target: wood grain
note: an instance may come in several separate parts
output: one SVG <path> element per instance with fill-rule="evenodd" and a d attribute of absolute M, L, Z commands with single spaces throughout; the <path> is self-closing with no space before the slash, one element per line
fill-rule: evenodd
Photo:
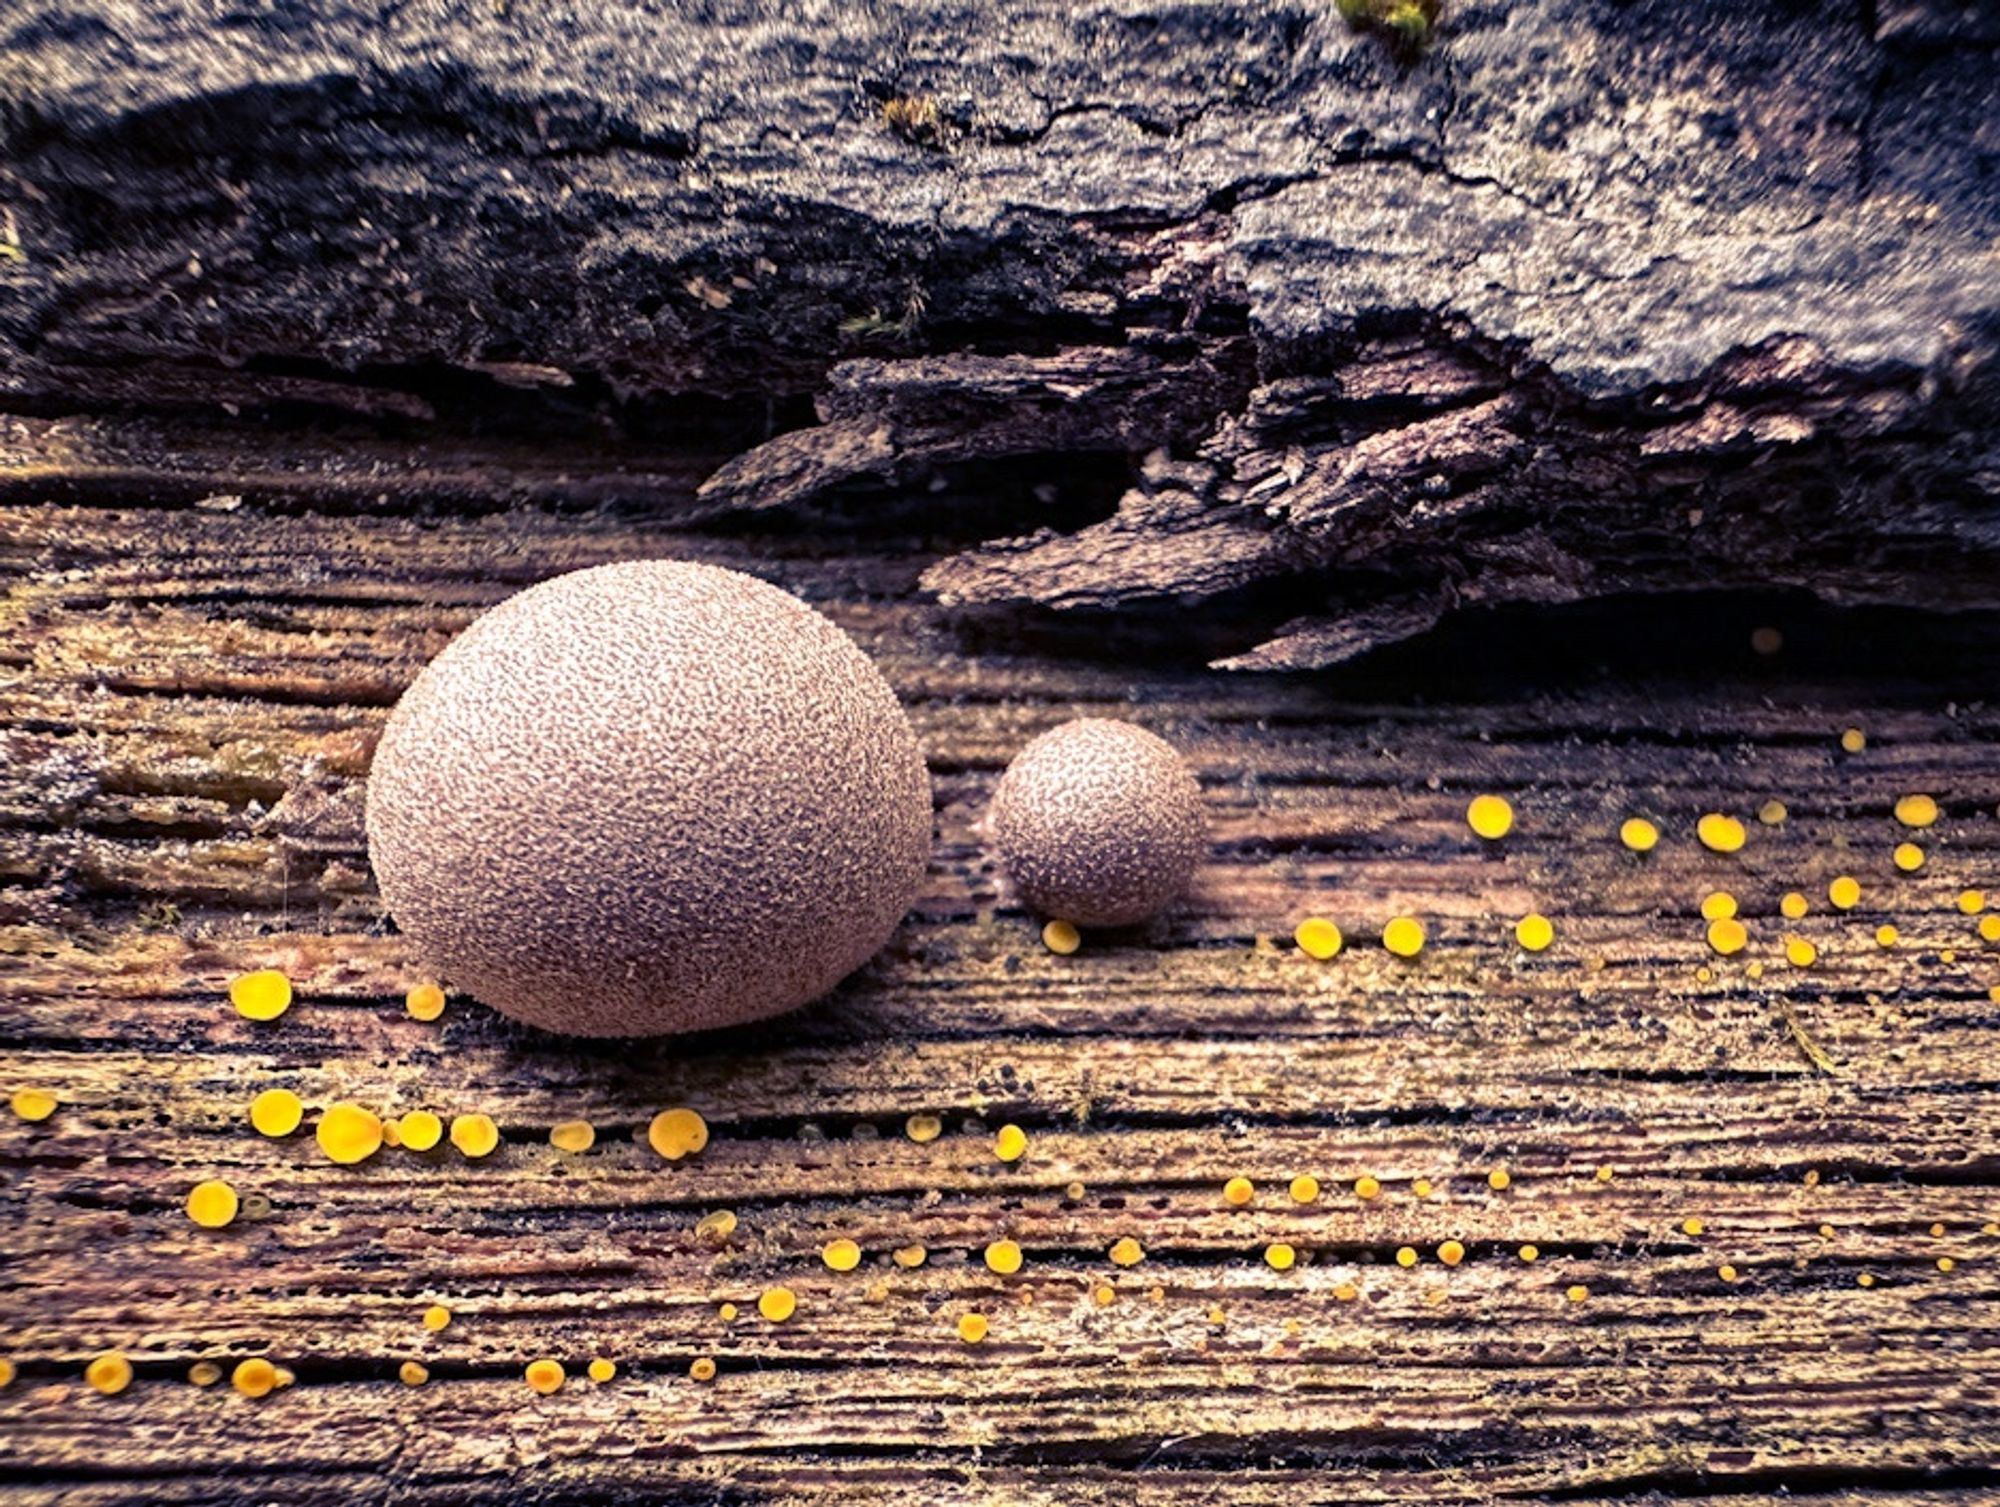
<path fill-rule="evenodd" d="M 7 1085 L 48 1087 L 65 1102 L 45 1125 L 0 1121 L 0 1348 L 20 1369 L 0 1398 L 0 1502 L 1011 1502 L 1620 1501 L 1655 1494 L 1969 1506 L 2000 1501 L 1999 954 L 1956 905 L 1963 888 L 2000 888 L 2000 629 L 1991 622 L 1799 616 L 1784 654 L 1752 656 L 1741 604 L 1624 604 L 1614 616 L 1485 626 L 1313 679 L 1206 673 L 1169 622 L 1142 625 L 1136 654 L 952 623 L 915 582 L 964 539 L 857 521 L 817 533 L 774 522 L 699 534 L 618 512 L 149 507 L 138 485 L 118 507 L 15 501 L 1 509 L 0 1013 Z M 418 974 L 376 909 L 358 817 L 371 736 L 409 676 L 476 612 L 532 579 L 597 561 L 660 554 L 746 566 L 808 596 L 857 635 L 903 695 L 934 767 L 939 839 L 925 892 L 888 951 L 833 998 L 773 1027 L 635 1047 L 569 1044 L 512 1027 L 467 1000 L 427 1027 L 400 1008 Z M 1134 717 L 1173 738 L 1200 768 L 1217 841 L 1191 902 L 1170 921 L 1053 958 L 1005 896 L 977 823 L 998 768 L 1035 731 L 1087 710 Z M 355 1169 L 250 1132 L 244 1106 L 274 1084 L 308 1101 L 492 1113 L 506 1138 L 490 1159 L 390 1151 Z M 294 1369 L 298 1384 L 259 1403 L 184 1381 L 192 1360 L 255 1354 Z M 1791 814 L 1727 859 L 1693 843 L 1694 817 L 1780 798 Z M 1923 788 L 1945 805 L 1920 875 L 1893 873 L 1893 797 Z M 283 966 L 301 998 L 277 1024 L 242 1021 L 223 996 L 235 972 Z M 702 1156 L 668 1166 L 642 1144 L 652 1112 L 694 1104 L 714 1129 Z M 181 1201 L 210 1175 L 270 1204 L 224 1231 L 196 1230 Z M 1738 960 L 1709 955 L 1697 906 L 1716 887 L 1741 897 L 1754 943 Z M 1478 789 L 1515 800 L 1516 833 L 1488 848 L 1460 820 Z M 106 1347 L 132 1355 L 139 1380 L 115 1399 L 88 1391 L 81 1367 Z M 1349 951 L 1313 965 L 1287 939 L 1315 911 L 1347 928 Z M 1393 913 L 1425 917 L 1431 946 L 1406 965 L 1372 940 Z M 1525 956 L 1510 929 L 1531 908 L 1556 920 L 1556 946 Z M 569 1387 L 538 1398 L 520 1370 L 544 1353 L 570 1366 Z M 1668 832 L 1647 861 L 1614 839 L 1634 811 Z M 555 1152 L 547 1127 L 577 1117 L 599 1127 L 588 1155 Z M 756 1294 L 781 1281 L 800 1295 L 790 1323 L 757 1319 Z M 860 1272 L 826 1271 L 817 1249 L 844 1234 L 868 1252 Z M 988 1273 L 979 1252 L 1003 1236 L 1028 1252 L 1018 1277 Z M 996 1162 L 991 1132 L 1011 1120 L 1031 1133 L 1022 1163 Z M 1831 913 L 1825 884 L 1847 871 L 1865 886 L 1855 913 Z M 741 1223 L 719 1250 L 693 1224 L 723 1207 Z M 1219 1185 L 1239 1173 L 1260 1184 L 1250 1209 L 1228 1209 Z M 1293 1205 L 1283 1184 L 1309 1170 L 1326 1184 L 1317 1205 Z M 1787 931 L 1821 944 L 1815 968 L 1783 965 Z M 902 1134 L 919 1110 L 947 1122 L 929 1145 Z M 1121 1271 L 1105 1251 L 1130 1234 L 1147 1259 Z M 954 1335 L 968 1310 L 993 1320 L 981 1346 Z M 457 1315 L 440 1336 L 417 1324 L 433 1300 Z M 1276 1239 L 1302 1253 L 1289 1273 L 1261 1259 Z M 622 1369 L 601 1387 L 580 1377 L 599 1353 Z M 1797 924 L 1776 914 L 1786 889 L 1813 901 Z M 395 1380 L 406 1357 L 432 1368 L 426 1388 Z M 914 1272 L 888 1259 L 911 1242 L 931 1253 Z"/>

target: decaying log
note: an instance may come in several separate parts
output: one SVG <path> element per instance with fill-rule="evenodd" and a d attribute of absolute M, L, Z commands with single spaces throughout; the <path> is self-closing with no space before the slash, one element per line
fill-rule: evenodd
<path fill-rule="evenodd" d="M 683 14 L 348 3 L 269 25 L 147 0 L 24 0 L 0 51 L 1 394 L 39 415 L 112 406 L 359 415 L 420 438 L 532 428 L 581 462 L 595 441 L 643 451 L 678 401 L 725 396 L 764 420 L 735 426 L 698 511 L 800 507 L 851 494 L 962 495 L 1004 458 L 1056 485 L 1092 457 L 1122 463 L 1122 480 L 1091 473 L 1097 522 L 1064 508 L 1049 535 L 996 534 L 937 566 L 931 588 L 967 609 L 1212 602 L 1246 612 L 1230 665 L 1310 667 L 1410 634 L 1462 605 L 1744 585 L 1794 585 L 1833 601 L 1992 606 L 2000 576 L 2000 182 L 1992 9 L 1955 0 L 1754 5 L 1491 0 L 1449 5 L 1428 48 L 1400 54 L 1322 5 L 893 5 Z"/>

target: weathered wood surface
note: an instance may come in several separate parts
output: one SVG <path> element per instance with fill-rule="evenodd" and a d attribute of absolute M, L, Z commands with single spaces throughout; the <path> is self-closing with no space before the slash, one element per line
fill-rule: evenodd
<path fill-rule="evenodd" d="M 686 533 L 649 518 L 529 509 L 387 513 L 35 503 L 29 476 L 2 509 L 1 1076 L 64 1098 L 47 1125 L 0 1121 L 0 1349 L 21 1371 L 0 1397 L 0 1502 L 1010 1502 L 1619 1501 L 1656 1494 L 1974 1506 L 2000 1501 L 1999 955 L 1954 903 L 1966 886 L 2000 887 L 2000 626 L 1821 617 L 1792 604 L 1639 606 L 1608 620 L 1476 629 L 1318 678 L 1219 676 L 1169 623 L 1112 645 L 961 633 L 916 585 L 962 538 L 783 527 Z M 375 909 L 358 818 L 371 734 L 409 676 L 481 607 L 554 570 L 635 555 L 685 555 L 751 567 L 822 604 L 875 654 L 909 706 L 934 767 L 940 841 L 924 896 L 888 952 L 835 998 L 773 1028 L 637 1048 L 565 1045 L 456 1001 L 439 1027 L 409 1021 L 399 999 L 417 974 Z M 1201 769 L 1217 840 L 1193 901 L 1169 923 L 1056 959 L 1002 894 L 975 824 L 999 766 L 1034 731 L 1083 710 L 1133 716 L 1173 737 Z M 243 1107 L 268 1085 L 381 1107 L 491 1112 L 507 1139 L 487 1161 L 389 1151 L 354 1169 L 250 1132 Z M 183 1380 L 191 1360 L 256 1353 L 295 1369 L 298 1385 L 257 1403 Z M 1779 798 L 1791 817 L 1727 859 L 1694 845 L 1694 816 Z M 1892 875 L 1890 802 L 1919 788 L 1945 804 L 1920 876 Z M 702 1157 L 669 1167 L 631 1137 L 672 1103 L 700 1107 L 715 1135 Z M 234 972 L 284 966 L 302 997 L 275 1025 L 242 1021 L 222 997 Z M 204 1233 L 180 1209 L 189 1185 L 217 1174 L 270 1201 L 269 1214 Z M 1756 941 L 1742 959 L 1709 957 L 1695 907 L 1715 887 L 1740 895 Z M 1477 789 L 1516 800 L 1517 833 L 1487 851 L 1460 820 Z M 1315 966 L 1286 937 L 1314 910 L 1348 928 L 1351 950 Z M 108 1346 L 131 1353 L 140 1379 L 116 1399 L 83 1387 L 83 1362 Z M 1399 910 L 1428 918 L 1431 950 L 1399 964 L 1372 937 Z M 1658 816 L 1668 838 L 1642 863 L 1612 835 L 1630 811 Z M 1528 958 L 1509 929 L 1531 907 L 1556 919 L 1558 944 Z M 520 1368 L 545 1353 L 571 1365 L 564 1393 L 535 1397 Z M 547 1127 L 582 1116 L 601 1138 L 582 1158 L 552 1150 Z M 796 1318 L 770 1326 L 751 1303 L 774 1280 L 800 1293 Z M 978 1252 L 1006 1235 L 1029 1253 L 1020 1276 L 992 1277 Z M 1792 642 L 1772 660 L 1749 653 L 1746 628 L 1773 612 Z M 816 1255 L 837 1234 L 868 1250 L 863 1270 L 835 1276 Z M 1776 939 L 1792 928 L 1823 945 L 1817 968 L 1784 968 Z M 1849 870 L 1868 892 L 1853 916 L 1830 915 L 1824 885 Z M 990 1131 L 1011 1119 L 1033 1136 L 1022 1164 L 995 1161 Z M 695 1219 L 726 1207 L 742 1222 L 725 1250 L 696 1239 Z M 912 1111 L 943 1114 L 948 1134 L 918 1146 L 900 1128 Z M 1308 1170 L 1327 1184 L 1316 1207 L 1291 1206 L 1283 1181 Z M 1219 1185 L 1238 1172 L 1260 1183 L 1254 1208 L 1227 1210 Z M 1104 1253 L 1130 1234 L 1148 1259 L 1123 1272 Z M 993 1319 L 976 1348 L 952 1331 L 971 1308 Z M 1304 1253 L 1283 1275 L 1259 1257 L 1278 1238 Z M 1795 928 L 1775 915 L 1789 888 L 1815 901 Z M 602 1388 L 576 1377 L 596 1353 L 622 1367 Z M 458 1315 L 440 1337 L 417 1324 L 432 1300 Z M 916 1241 L 932 1256 L 908 1273 L 887 1252 Z M 406 1357 L 433 1368 L 421 1390 L 395 1380 Z M 1346 1191 L 1362 1171 L 1387 1185 L 1372 1204 Z M 1471 1252 L 1454 1271 L 1431 1254 L 1449 1236 Z M 1838 752 L 1845 725 L 1868 729 L 1864 754 Z M 1870 937 L 1889 918 L 1906 942 L 1886 953 Z"/>

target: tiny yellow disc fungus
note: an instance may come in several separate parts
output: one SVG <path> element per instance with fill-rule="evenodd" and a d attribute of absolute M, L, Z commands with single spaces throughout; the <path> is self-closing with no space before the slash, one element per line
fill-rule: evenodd
<path fill-rule="evenodd" d="M 905 1123 L 905 1133 L 912 1142 L 923 1144 L 936 1140 L 942 1133 L 943 1125 L 939 1116 L 924 1113 L 910 1115 Z"/>
<path fill-rule="evenodd" d="M 1701 903 L 1700 910 L 1703 919 L 1710 921 L 1729 919 L 1738 915 L 1739 907 L 1736 898 L 1728 892 L 1716 891 L 1706 896 Z"/>
<path fill-rule="evenodd" d="M 1136 1265 L 1144 1259 L 1144 1252 L 1139 1240 L 1130 1236 L 1125 1236 L 1116 1241 L 1110 1248 L 1108 1254 L 1110 1261 L 1115 1265 L 1128 1268 Z"/>
<path fill-rule="evenodd" d="M 688 1155 L 700 1153 L 708 1143 L 709 1132 L 705 1121 L 700 1114 L 690 1108 L 676 1107 L 664 1111 L 654 1117 L 648 1128 L 648 1141 L 654 1151 L 667 1161 L 678 1161 Z"/>
<path fill-rule="evenodd" d="M 1698 967 L 1695 972 L 1695 979 L 1702 984 L 1712 983 L 1715 975 L 1710 967 L 1704 965 Z"/>
<path fill-rule="evenodd" d="M 1414 1267 L 1419 1261 L 1419 1254 L 1413 1247 L 1404 1246 L 1399 1248 L 1395 1254 L 1395 1259 L 1400 1266 L 1407 1268 Z"/>
<path fill-rule="evenodd" d="M 1433 1184 L 1426 1178 L 1417 1178 L 1412 1182 L 1411 1189 L 1413 1196 L 1419 1199 L 1428 1199 L 1434 1191 Z"/>
<path fill-rule="evenodd" d="M 1843 911 L 1850 910 L 1858 904 L 1862 896 L 1861 886 L 1852 876 L 1842 875 L 1831 881 L 1828 888 L 1829 901 L 1835 908 Z"/>
<path fill-rule="evenodd" d="M 1657 826 L 1645 818 L 1634 817 L 1624 820 L 1619 830 L 1620 841 L 1629 850 L 1636 853 L 1648 853 L 1656 847 L 1660 836 Z"/>
<path fill-rule="evenodd" d="M 434 1022 L 440 1018 L 446 1008 L 446 997 L 444 991 L 436 984 L 427 982 L 411 988 L 406 994 L 405 1005 L 408 1015 L 421 1022 Z"/>
<path fill-rule="evenodd" d="M 1015 1274 L 1021 1269 L 1024 1257 L 1020 1246 L 1011 1239 L 1003 1239 L 988 1244 L 983 1252 L 985 1265 L 994 1273 L 1005 1276 Z"/>
<path fill-rule="evenodd" d="M 616 1363 L 605 1357 L 596 1357 L 589 1362 L 586 1372 L 592 1381 L 601 1384 L 607 1383 L 615 1378 L 617 1371 Z"/>
<path fill-rule="evenodd" d="M 318 1144 L 328 1159 L 340 1164 L 358 1163 L 374 1155 L 383 1143 L 383 1124 L 375 1114 L 353 1103 L 342 1101 L 328 1106 L 319 1119 L 315 1133 Z"/>
<path fill-rule="evenodd" d="M 562 1389 L 566 1380 L 566 1371 L 559 1361 L 551 1358 L 540 1358 L 529 1363 L 523 1375 L 529 1387 L 540 1395 L 550 1395 Z"/>
<path fill-rule="evenodd" d="M 1793 967 L 1802 969 L 1812 966 L 1818 959 L 1818 950 L 1815 944 L 1805 938 L 1791 937 L 1785 940 L 1785 953 L 1787 960 Z"/>
<path fill-rule="evenodd" d="M 1490 1188 L 1497 1192 L 1506 1191 L 1511 1185 L 1511 1174 L 1504 1168 L 1498 1168 L 1489 1173 L 1487 1180 Z"/>
<path fill-rule="evenodd" d="M 1303 1174 L 1293 1178 L 1288 1186 L 1288 1192 L 1293 1201 L 1302 1204 L 1311 1204 L 1318 1200 L 1321 1190 L 1318 1179 L 1310 1174 Z"/>
<path fill-rule="evenodd" d="M 19 1119 L 29 1122 L 41 1122 L 51 1117 L 59 1106 L 55 1096 L 43 1090 L 28 1088 L 15 1091 L 11 1097 L 10 1104 L 11 1110 Z"/>
<path fill-rule="evenodd" d="M 1554 939 L 1554 927 L 1547 917 L 1539 913 L 1531 913 L 1516 923 L 1515 932 L 1517 941 L 1524 950 L 1537 953 L 1549 947 Z"/>
<path fill-rule="evenodd" d="M 500 1134 L 497 1126 L 490 1116 L 482 1113 L 456 1115 L 451 1121 L 449 1135 L 454 1146 L 467 1157 L 475 1159 L 483 1158 L 496 1149 L 500 1142 Z"/>
<path fill-rule="evenodd" d="M 921 1267 L 927 1259 L 927 1249 L 919 1243 L 898 1248 L 891 1255 L 896 1265 L 905 1269 L 915 1269 Z"/>
<path fill-rule="evenodd" d="M 1893 850 L 1892 859 L 1896 867 L 1901 871 L 1907 873 L 1915 872 L 1923 867 L 1926 859 L 1925 851 L 1917 843 L 1905 842 L 1900 844 Z"/>
<path fill-rule="evenodd" d="M 213 1361 L 203 1360 L 195 1363 L 189 1368 L 188 1379 L 191 1384 L 204 1388 L 213 1386 L 220 1382 L 223 1376 L 222 1367 Z"/>
<path fill-rule="evenodd" d="M 1485 794 L 1474 798 L 1466 809 L 1466 823 L 1477 836 L 1490 841 L 1502 838 L 1513 828 L 1514 814 L 1510 803 L 1500 796 Z"/>
<path fill-rule="evenodd" d="M 1422 923 L 1412 917 L 1400 916 L 1389 921 L 1383 930 L 1382 941 L 1385 948 L 1393 954 L 1406 958 L 1416 957 L 1421 951 L 1427 937 Z"/>
<path fill-rule="evenodd" d="M 237 1392 L 249 1398 L 262 1398 L 279 1386 L 277 1369 L 269 1360 L 261 1357 L 254 1357 L 240 1362 L 231 1373 L 231 1383 Z"/>
<path fill-rule="evenodd" d="M 1272 1243 L 1266 1247 L 1264 1254 L 1265 1262 L 1273 1269 L 1279 1271 L 1290 1270 L 1296 1263 L 1296 1252 L 1291 1245 L 1283 1243 Z"/>
<path fill-rule="evenodd" d="M 399 1148 L 402 1144 L 401 1122 L 396 1119 L 389 1119 L 384 1121 L 383 1128 L 383 1144 L 391 1148 Z"/>
<path fill-rule="evenodd" d="M 12 1359 L 0 1358 L 0 1389 L 11 1385 L 16 1378 L 17 1369 Z"/>
<path fill-rule="evenodd" d="M 1041 935 L 1044 945 L 1051 953 L 1064 956 L 1074 954 L 1080 946 L 1081 938 L 1077 927 L 1068 921 L 1058 919 L 1047 922 L 1042 929 Z"/>
<path fill-rule="evenodd" d="M 853 1271 L 861 1262 L 863 1253 L 859 1245 L 851 1239 L 837 1238 L 826 1243 L 822 1248 L 821 1254 L 823 1262 L 830 1270 L 843 1273 Z"/>
<path fill-rule="evenodd" d="M 84 1373 L 87 1384 L 103 1395 L 115 1395 L 126 1389 L 133 1379 L 133 1368 L 128 1358 L 120 1352 L 113 1351 L 100 1354 L 89 1362 Z"/>
<path fill-rule="evenodd" d="M 1371 1175 L 1364 1174 L 1355 1181 L 1353 1188 L 1356 1197 L 1365 1201 L 1374 1199 L 1380 1195 L 1381 1187 L 1379 1180 Z"/>
<path fill-rule="evenodd" d="M 1576 1284 L 1569 1287 L 1566 1291 L 1566 1297 L 1572 1304 L 1580 1304 L 1586 1301 L 1590 1295 L 1587 1287 L 1581 1284 Z"/>
<path fill-rule="evenodd" d="M 1738 1271 L 1733 1265 L 1725 1264 L 1718 1269 L 1718 1275 L 1723 1282 L 1733 1283 L 1738 1280 Z"/>
<path fill-rule="evenodd" d="M 1701 1236 L 1705 1231 L 1705 1222 L 1697 1216 L 1690 1216 L 1684 1220 L 1681 1226 L 1683 1233 L 1691 1237 Z"/>
<path fill-rule="evenodd" d="M 1697 822 L 1697 837 L 1704 847 L 1719 853 L 1735 853 L 1745 845 L 1747 835 L 1742 823 L 1735 818 L 1719 813 L 1712 812 L 1703 815 Z"/>
<path fill-rule="evenodd" d="M 441 1118 L 430 1111 L 416 1109 L 401 1117 L 399 1125 L 403 1148 L 421 1152 L 435 1148 L 443 1138 L 444 1128 Z"/>
<path fill-rule="evenodd" d="M 1099 1306 L 1106 1307 L 1110 1306 L 1116 1301 L 1116 1290 L 1107 1284 L 1100 1283 L 1092 1288 L 1092 1297 Z"/>
<path fill-rule="evenodd" d="M 1003 1163 L 1017 1162 L 1025 1153 L 1028 1143 L 1028 1136 L 1018 1125 L 1008 1124 L 1002 1126 L 996 1136 L 994 1148 L 996 1157 Z"/>
<path fill-rule="evenodd" d="M 427 1383 L 430 1377 L 429 1369 L 415 1360 L 406 1360 L 399 1365 L 398 1374 L 404 1385 L 411 1387 L 418 1387 Z"/>
<path fill-rule="evenodd" d="M 1518 1252 L 1518 1258 L 1525 1263 L 1532 1263 L 1538 1260 L 1540 1253 L 1537 1246 L 1531 1243 L 1520 1245 Z"/>
<path fill-rule="evenodd" d="M 217 1229 L 225 1227 L 235 1220 L 240 1206 L 238 1195 L 231 1185 L 219 1179 L 210 1179 L 197 1184 L 186 1198 L 186 1212 L 191 1220 L 204 1228 Z"/>
<path fill-rule="evenodd" d="M 1987 942 L 2000 942 L 2000 913 L 1991 913 L 1981 917 L 1977 930 L 1981 939 Z"/>
<path fill-rule="evenodd" d="M 293 1000 L 292 985 L 284 973 L 275 969 L 264 969 L 237 976 L 229 985 L 230 998 L 238 1013 L 250 1020 L 264 1022 L 274 1020 L 286 1012 Z"/>
<path fill-rule="evenodd" d="M 1918 829 L 1930 827 L 1939 819 L 1939 809 L 1934 798 L 1926 794 L 1909 794 L 1898 799 L 1893 807 L 1896 821 L 1907 827 Z"/>
<path fill-rule="evenodd" d="M 1794 920 L 1803 918 L 1809 913 L 1809 902 L 1802 893 L 1789 892 L 1780 899 L 1780 912 L 1785 918 Z"/>
<path fill-rule="evenodd" d="M 1449 1238 L 1438 1246 L 1437 1257 L 1447 1267 L 1454 1267 L 1462 1262 L 1466 1253 L 1462 1242 Z"/>
<path fill-rule="evenodd" d="M 788 1287 L 774 1287 L 765 1290 L 758 1299 L 759 1312 L 767 1321 L 782 1322 L 790 1318 L 796 1310 L 796 1296 Z"/>
<path fill-rule="evenodd" d="M 1759 822 L 1768 826 L 1780 826 L 1788 819 L 1788 808 L 1782 800 L 1772 799 L 1760 806 L 1757 814 Z"/>
<path fill-rule="evenodd" d="M 1968 916 L 1979 915 L 1986 907 L 1986 897 L 1982 891 L 1975 889 L 1968 889 L 1961 892 L 1957 898 L 1957 906 L 1961 914 Z"/>
<path fill-rule="evenodd" d="M 1253 1200 L 1255 1192 L 1254 1185 L 1249 1178 L 1239 1176 L 1230 1178 L 1223 1186 L 1223 1197 L 1229 1204 L 1239 1207 L 1246 1206 Z"/>
<path fill-rule="evenodd" d="M 1610 1183 L 1614 1178 L 1615 1174 L 1613 1168 L 1607 1165 L 1601 1165 L 1596 1169 L 1595 1178 L 1600 1183 Z"/>
<path fill-rule="evenodd" d="M 570 1154 L 580 1154 L 588 1150 L 594 1145 L 596 1134 L 594 1126 L 589 1121 L 576 1120 L 561 1122 L 551 1127 L 549 1138 L 551 1145 L 557 1149 Z"/>
<path fill-rule="evenodd" d="M 1956 1263 L 1954 1259 L 1948 1256 L 1937 1258 L 1936 1266 L 1941 1273 L 1949 1273 L 1955 1269 Z"/>
<path fill-rule="evenodd" d="M 1878 946 L 1885 949 L 1896 947 L 1899 940 L 1899 933 L 1897 928 L 1889 923 L 1878 927 L 1875 933 L 1875 939 Z"/>
<path fill-rule="evenodd" d="M 689 1375 L 692 1380 L 704 1383 L 712 1381 L 717 1374 L 717 1363 L 712 1357 L 702 1356 L 692 1361 L 689 1367 Z"/>
<path fill-rule="evenodd" d="M 1315 916 L 1302 920 L 1295 930 L 1294 940 L 1301 951 L 1311 958 L 1324 961 L 1340 953 L 1344 939 L 1339 927 L 1329 919 Z"/>
<path fill-rule="evenodd" d="M 724 1302 L 719 1306 L 718 1315 L 724 1322 L 733 1322 L 738 1316 L 739 1311 L 736 1304 L 729 1302 Z"/>
<path fill-rule="evenodd" d="M 425 1329 L 432 1332 L 440 1332 L 450 1325 L 453 1316 L 450 1310 L 442 1304 L 434 1304 L 427 1308 L 422 1316 L 421 1322 Z"/>
<path fill-rule="evenodd" d="M 1714 951 L 1725 956 L 1740 952 L 1748 943 L 1748 933 L 1742 922 L 1733 918 L 1724 918 L 1710 923 L 1707 932 L 1707 940 Z"/>
<path fill-rule="evenodd" d="M 1872 1274 L 1863 1272 L 1857 1276 L 1857 1285 L 1864 1288 L 1871 1288 L 1875 1283 L 1875 1279 Z"/>
<path fill-rule="evenodd" d="M 962 1315 L 958 1320 L 956 1325 L 958 1336 L 964 1343 L 973 1344 L 983 1341 L 989 1333 L 989 1322 L 985 1315 L 975 1312 Z"/>
<path fill-rule="evenodd" d="M 1866 733 L 1858 727 L 1849 727 L 1842 732 L 1839 739 L 1841 748 L 1849 754 L 1857 754 L 1865 750 L 1867 743 Z"/>
<path fill-rule="evenodd" d="M 1346 1302 L 1355 1301 L 1360 1296 L 1360 1291 L 1357 1285 L 1351 1282 L 1344 1282 L 1334 1286 L 1333 1295 L 1337 1301 Z"/>

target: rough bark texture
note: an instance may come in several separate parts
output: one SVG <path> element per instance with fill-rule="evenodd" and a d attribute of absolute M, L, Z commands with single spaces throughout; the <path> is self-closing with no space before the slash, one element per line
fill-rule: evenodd
<path fill-rule="evenodd" d="M 2000 180 L 1994 11 L 1977 3 L 1457 3 L 1422 56 L 1402 59 L 1322 5 L 1123 5 L 639 6 L 327 4 L 276 14 L 223 2 L 22 0 L 0 41 L 1 224 L 0 393 L 40 414 L 104 404 L 365 413 L 410 435 L 536 427 L 571 447 L 566 479 L 582 471 L 578 436 L 644 460 L 695 394 L 738 400 L 705 439 L 743 452 L 708 482 L 697 506 L 713 514 L 925 489 L 1012 457 L 1042 490 L 1078 482 L 1092 509 L 1046 532 L 976 541 L 927 580 L 949 604 L 1072 610 L 1216 600 L 1254 607 L 1222 657 L 1235 666 L 1310 667 L 1410 634 L 1460 605 L 1751 584 L 1803 586 L 1829 600 L 1993 604 L 2000 575 Z M 130 454 L 64 435 L 64 456 L 116 469 Z"/>

